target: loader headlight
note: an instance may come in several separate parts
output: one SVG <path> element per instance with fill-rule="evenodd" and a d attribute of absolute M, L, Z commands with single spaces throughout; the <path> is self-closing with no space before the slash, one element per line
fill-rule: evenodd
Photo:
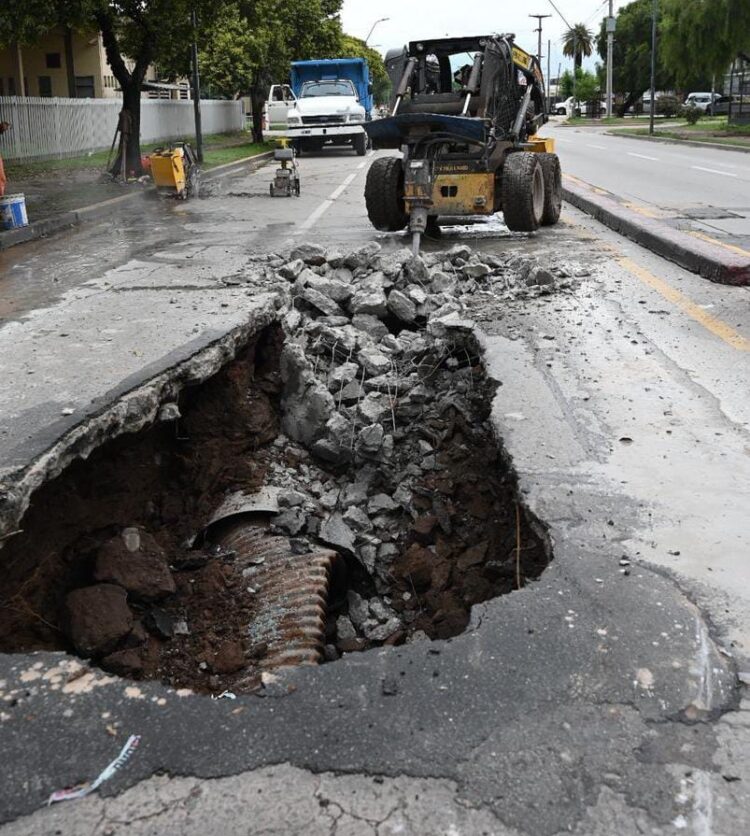
<path fill-rule="evenodd" d="M 288 117 L 288 124 L 298 124 L 301 122 L 301 118 L 299 115 L 295 114 L 289 114 Z"/>
<path fill-rule="evenodd" d="M 364 114 L 355 113 L 349 114 L 348 119 L 349 122 L 360 123 L 364 122 L 365 120 Z"/>

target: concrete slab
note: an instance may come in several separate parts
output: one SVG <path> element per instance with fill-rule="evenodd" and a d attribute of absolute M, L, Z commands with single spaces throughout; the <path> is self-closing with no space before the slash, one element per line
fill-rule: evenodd
<path fill-rule="evenodd" d="M 111 271 L 102 278 L 68 292 L 56 307 L 33 312 L 25 320 L 10 323 L 0 331 L 0 354 L 4 359 L 3 384 L 0 389 L 0 482 L 6 486 L 0 509 L 0 520 L 8 531 L 20 519 L 32 490 L 100 441 L 104 428 L 121 423 L 121 431 L 132 431 L 152 420 L 161 401 L 174 397 L 175 387 L 210 376 L 254 330 L 262 328 L 274 318 L 274 294 L 248 294 L 246 286 L 230 287 L 194 278 L 188 283 L 193 293 L 185 293 L 187 283 L 179 270 L 135 262 Z"/>

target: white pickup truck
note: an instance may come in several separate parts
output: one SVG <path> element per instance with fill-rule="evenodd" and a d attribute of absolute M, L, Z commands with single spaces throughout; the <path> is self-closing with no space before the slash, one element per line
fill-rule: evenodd
<path fill-rule="evenodd" d="M 285 96 L 291 95 L 295 99 L 287 105 L 286 101 L 278 103 L 273 116 L 269 105 L 269 122 L 283 115 L 279 108 L 283 107 L 286 114 L 287 135 L 299 154 L 303 150 L 318 151 L 327 143 L 334 145 L 350 145 L 360 157 L 365 155 L 368 143 L 363 125 L 366 119 L 366 112 L 359 99 L 353 81 L 346 79 L 322 79 L 324 80 L 303 82 L 298 98 L 290 88 L 284 91 Z"/>

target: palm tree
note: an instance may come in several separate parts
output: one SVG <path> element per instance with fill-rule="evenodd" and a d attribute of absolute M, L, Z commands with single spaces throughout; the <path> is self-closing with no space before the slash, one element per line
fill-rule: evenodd
<path fill-rule="evenodd" d="M 567 30 L 563 36 L 563 55 L 574 58 L 574 64 L 576 69 L 581 69 L 583 58 L 591 56 L 593 49 L 593 34 L 582 22 Z"/>

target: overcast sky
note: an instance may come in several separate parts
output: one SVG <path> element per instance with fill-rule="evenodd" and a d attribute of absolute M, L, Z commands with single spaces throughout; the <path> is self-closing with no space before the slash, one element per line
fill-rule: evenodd
<path fill-rule="evenodd" d="M 560 39 L 566 27 L 549 0 L 529 0 L 525 2 L 512 2 L 506 0 L 361 0 L 344 0 L 342 18 L 344 30 L 349 34 L 362 38 L 366 37 L 373 23 L 379 18 L 388 17 L 388 21 L 378 24 L 369 43 L 383 53 L 408 41 L 423 38 L 513 32 L 519 45 L 531 52 L 537 52 L 536 20 L 528 17 L 528 13 L 551 14 L 550 18 L 543 20 L 543 67 L 546 74 L 547 62 L 547 39 L 551 40 L 551 75 L 556 76 L 561 61 L 563 70 L 572 65 L 571 59 L 562 58 Z M 606 15 L 608 0 L 554 0 L 554 4 L 571 25 L 584 22 L 596 33 L 602 18 Z M 596 54 L 585 64 L 590 70 L 599 58 Z M 625 4 L 626 0 L 615 0 L 615 10 Z"/>

